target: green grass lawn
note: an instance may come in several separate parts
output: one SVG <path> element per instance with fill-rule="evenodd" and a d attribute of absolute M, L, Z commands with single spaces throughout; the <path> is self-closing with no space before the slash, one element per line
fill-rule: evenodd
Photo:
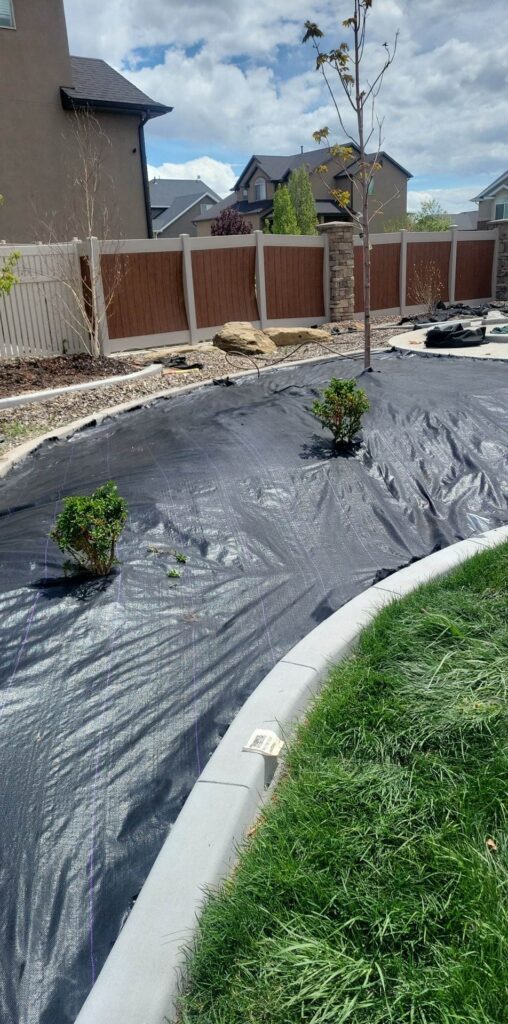
<path fill-rule="evenodd" d="M 508 1017 L 508 623 L 508 545 L 481 554 L 448 577 L 383 610 L 363 636 L 356 656 L 336 668 L 289 751 L 286 776 L 242 857 L 237 873 L 205 909 L 190 972 L 190 989 L 182 1004 L 182 1021 L 192 1024 L 292 1024 L 506 1024 Z"/>

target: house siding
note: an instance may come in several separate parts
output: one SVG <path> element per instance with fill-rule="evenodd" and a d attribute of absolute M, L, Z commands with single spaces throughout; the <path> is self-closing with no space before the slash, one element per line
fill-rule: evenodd
<path fill-rule="evenodd" d="M 201 200 L 198 203 L 194 204 L 190 210 L 181 216 L 171 224 L 163 232 L 158 232 L 157 237 L 162 238 L 166 238 L 177 237 L 181 234 L 187 234 L 195 237 L 197 234 L 196 226 L 193 221 L 200 213 Z"/>
<path fill-rule="evenodd" d="M 75 140 L 73 136 L 74 114 L 61 108 L 60 86 L 72 86 L 72 79 L 64 12 L 62 0 L 14 0 L 16 30 L 0 30 L 0 121 L 2 128 L 0 163 L 0 189 L 5 201 L 0 210 L 0 239 L 14 243 L 53 240 L 63 241 L 82 233 L 84 219 L 76 189 L 72 187 L 76 166 Z M 109 238 L 118 232 L 125 237 L 146 237 L 148 233 L 145 213 L 141 156 L 139 150 L 138 115 L 95 114 L 111 144 L 104 147 L 102 204 L 109 210 Z"/>

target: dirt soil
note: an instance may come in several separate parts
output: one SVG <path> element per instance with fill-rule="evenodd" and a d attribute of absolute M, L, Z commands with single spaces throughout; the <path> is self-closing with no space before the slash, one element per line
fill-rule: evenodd
<path fill-rule="evenodd" d="M 26 392 L 31 392 L 75 384 L 97 379 L 127 374 L 140 368 L 131 359 L 107 358 L 95 359 L 84 353 L 46 358 L 28 359 L 19 359 L 0 362 L 0 397 L 7 397 Z"/>

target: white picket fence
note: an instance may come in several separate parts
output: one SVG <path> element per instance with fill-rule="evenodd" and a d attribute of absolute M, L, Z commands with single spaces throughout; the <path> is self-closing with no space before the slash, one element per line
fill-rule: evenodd
<path fill-rule="evenodd" d="M 86 351 L 87 336 L 78 305 L 73 295 L 74 288 L 79 293 L 81 286 L 81 278 L 78 251 L 74 243 L 56 245 L 0 246 L 0 267 L 13 250 L 22 254 L 14 270 L 19 281 L 9 294 L 0 297 L 0 358 L 11 358 L 50 357 L 68 352 L 72 353 Z"/>

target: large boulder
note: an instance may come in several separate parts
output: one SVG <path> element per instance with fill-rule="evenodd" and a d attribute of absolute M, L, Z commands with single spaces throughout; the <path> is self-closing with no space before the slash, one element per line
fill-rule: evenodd
<path fill-rule="evenodd" d="M 277 347 L 264 331 L 254 328 L 250 322 L 229 322 L 214 336 L 213 341 L 214 346 L 226 352 L 248 355 L 272 355 L 277 351 Z"/>
<path fill-rule="evenodd" d="M 330 333 L 325 329 L 306 327 L 274 327 L 265 329 L 264 334 L 278 347 L 282 347 L 293 346 L 310 343 L 330 343 Z"/>

